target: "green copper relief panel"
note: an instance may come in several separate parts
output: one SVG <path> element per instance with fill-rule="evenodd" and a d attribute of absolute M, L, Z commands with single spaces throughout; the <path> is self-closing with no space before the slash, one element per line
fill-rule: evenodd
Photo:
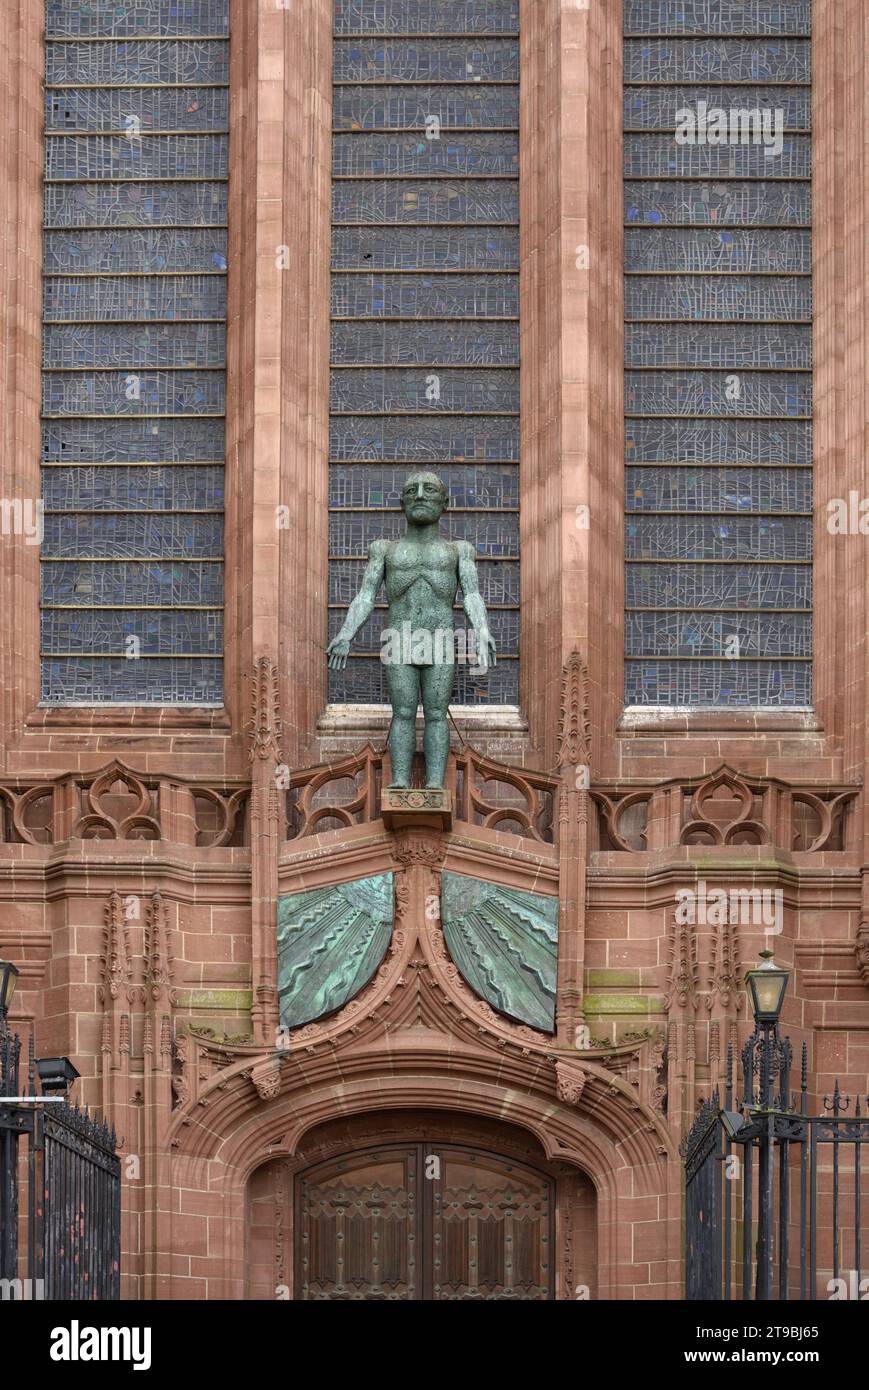
<path fill-rule="evenodd" d="M 442 876 L 442 911 L 444 934 L 451 957 L 470 986 L 490 1005 L 510 1017 L 543 1031 L 554 1032 L 558 939 L 558 898 L 516 889 L 445 871 Z"/>
<path fill-rule="evenodd" d="M 281 1026 L 297 1027 L 337 1010 L 350 1000 L 370 980 L 384 958 L 392 932 L 394 912 L 394 875 L 390 872 L 324 888 L 320 888 L 277 898 L 278 989 Z"/>

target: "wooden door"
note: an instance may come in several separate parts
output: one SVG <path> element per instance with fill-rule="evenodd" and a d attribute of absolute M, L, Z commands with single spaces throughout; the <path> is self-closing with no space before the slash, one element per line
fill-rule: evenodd
<path fill-rule="evenodd" d="M 477 1149 L 423 1142 L 345 1154 L 312 1167 L 297 1177 L 297 1297 L 302 1300 L 447 1301 L 544 1300 L 552 1297 L 553 1184 L 546 1175 L 507 1158 Z"/>

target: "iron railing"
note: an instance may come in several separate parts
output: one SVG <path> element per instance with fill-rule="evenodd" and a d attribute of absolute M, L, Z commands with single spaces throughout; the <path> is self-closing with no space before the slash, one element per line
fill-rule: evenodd
<path fill-rule="evenodd" d="M 120 1297 L 120 1167 L 115 1132 L 85 1110 L 69 1105 L 65 1099 L 37 1096 L 35 1084 L 35 1065 L 31 1041 L 24 1092 L 19 1089 L 21 1042 L 0 1022 L 0 1298 L 17 1297 L 63 1300 L 112 1300 Z"/>
<path fill-rule="evenodd" d="M 869 1183 L 864 1177 L 869 1151 L 869 1098 L 844 1096 L 836 1082 L 832 1095 L 824 1097 L 824 1114 L 809 1115 L 807 1047 L 803 1046 L 799 1098 L 790 1092 L 791 1044 L 773 1028 L 759 1028 L 743 1047 L 741 1096 L 735 1094 L 732 1051 L 728 1056 L 724 1106 L 717 1091 L 703 1102 L 682 1147 L 685 1165 L 685 1299 L 777 1301 L 857 1298 L 863 1278 L 863 1226 L 869 1214 Z"/>

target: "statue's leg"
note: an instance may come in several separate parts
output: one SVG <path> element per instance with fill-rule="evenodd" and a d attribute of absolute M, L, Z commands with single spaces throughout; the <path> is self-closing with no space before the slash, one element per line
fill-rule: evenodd
<path fill-rule="evenodd" d="M 419 673 L 417 667 L 401 664 L 385 664 L 387 688 L 392 709 L 392 721 L 388 742 L 391 762 L 392 776 L 390 786 L 409 787 L 411 783 L 412 760 L 416 745 L 416 717 L 419 700 Z"/>
<path fill-rule="evenodd" d="M 453 662 L 420 668 L 420 677 L 424 714 L 424 748 L 426 767 L 426 787 L 442 788 L 444 783 L 449 744 L 448 707 L 453 688 L 455 668 Z"/>

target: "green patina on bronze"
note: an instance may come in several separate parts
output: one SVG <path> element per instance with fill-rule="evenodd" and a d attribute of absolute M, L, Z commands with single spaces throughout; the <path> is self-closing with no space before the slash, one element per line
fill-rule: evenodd
<path fill-rule="evenodd" d="M 417 472 L 407 478 L 402 493 L 402 506 L 407 522 L 406 536 L 396 541 L 373 541 L 360 590 L 350 605 L 345 622 L 327 649 L 331 668 L 344 669 L 353 638 L 372 613 L 381 582 L 385 587 L 388 604 L 387 628 L 391 638 L 381 652 L 393 716 L 388 742 L 394 787 L 409 787 L 416 740 L 416 712 L 421 701 L 424 713 L 424 747 L 427 787 L 443 788 L 449 745 L 448 708 L 454 684 L 455 658 L 453 607 L 459 586 L 462 590 L 464 607 L 474 634 L 474 672 L 484 674 L 496 659 L 485 606 L 479 592 L 474 548 L 469 542 L 448 540 L 439 533 L 439 521 L 448 500 L 447 488 L 434 472 Z"/>
<path fill-rule="evenodd" d="M 444 934 L 452 959 L 470 986 L 493 1007 L 512 1018 L 543 1031 L 554 1032 L 558 942 L 558 899 L 444 871 L 442 875 L 442 917 Z"/>
<path fill-rule="evenodd" d="M 278 995 L 281 1026 L 296 1027 L 339 1009 L 369 981 L 383 960 L 392 932 L 394 912 L 394 875 L 387 873 L 281 897 L 277 899 Z"/>

